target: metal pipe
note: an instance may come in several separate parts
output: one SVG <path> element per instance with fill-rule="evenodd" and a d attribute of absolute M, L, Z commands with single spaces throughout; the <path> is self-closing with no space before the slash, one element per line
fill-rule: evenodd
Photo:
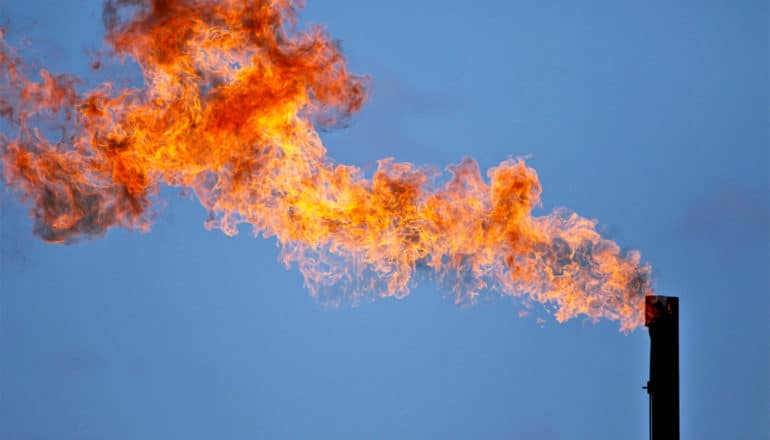
<path fill-rule="evenodd" d="M 658 296 L 646 296 L 645 301 L 645 325 L 649 328 L 650 342 L 650 377 L 646 387 L 650 401 L 650 440 L 680 440 L 679 405 L 679 352 L 678 329 L 678 297 Z"/>

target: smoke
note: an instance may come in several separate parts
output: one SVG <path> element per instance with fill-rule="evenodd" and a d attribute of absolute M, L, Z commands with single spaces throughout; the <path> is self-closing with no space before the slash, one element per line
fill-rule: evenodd
<path fill-rule="evenodd" d="M 766 198 L 767 187 L 745 185 L 729 182 L 718 182 L 709 186 L 707 191 L 697 197 L 694 203 L 686 208 L 684 214 L 677 223 L 675 233 L 681 239 L 705 244 L 720 255 L 728 256 L 742 252 L 755 246 L 764 246 L 766 250 L 770 235 L 770 201 Z"/>
<path fill-rule="evenodd" d="M 521 160 L 507 159 L 484 173 L 472 158 L 440 171 L 383 158 L 370 178 L 356 166 L 336 164 L 329 158 L 316 130 L 344 126 L 366 101 L 369 78 L 349 72 L 338 45 L 320 26 L 299 27 L 296 1 L 115 0 L 104 3 L 106 63 L 134 62 L 142 72 L 143 86 L 131 88 L 108 81 L 89 89 L 74 75 L 30 71 L 24 59 L 0 39 L 0 115 L 5 122 L 0 140 L 0 158 L 4 182 L 30 209 L 36 235 L 48 242 L 65 243 L 100 236 L 114 226 L 148 232 L 157 211 L 159 189 L 164 185 L 190 190 L 210 213 L 205 225 L 234 236 L 242 223 L 251 226 L 254 234 L 277 238 L 285 265 L 299 268 L 311 293 L 328 301 L 363 301 L 377 296 L 407 296 L 419 268 L 424 268 L 431 279 L 453 291 L 457 302 L 473 302 L 482 292 L 493 291 L 518 297 L 524 304 L 540 303 L 552 305 L 559 322 L 581 315 L 617 320 L 625 331 L 641 324 L 643 296 L 651 292 L 649 268 L 635 251 L 623 253 L 618 245 L 597 233 L 596 222 L 562 210 L 538 218 L 531 213 L 540 203 L 541 186 L 536 172 Z"/>

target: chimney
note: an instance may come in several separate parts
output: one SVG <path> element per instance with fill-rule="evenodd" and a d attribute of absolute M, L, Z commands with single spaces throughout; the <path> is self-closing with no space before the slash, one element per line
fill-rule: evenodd
<path fill-rule="evenodd" d="M 662 296 L 646 296 L 645 301 L 645 326 L 649 328 L 650 342 L 650 377 L 646 387 L 649 396 L 650 416 L 650 440 L 679 440 L 680 436 L 679 417 L 679 353 L 678 330 L 678 297 Z"/>

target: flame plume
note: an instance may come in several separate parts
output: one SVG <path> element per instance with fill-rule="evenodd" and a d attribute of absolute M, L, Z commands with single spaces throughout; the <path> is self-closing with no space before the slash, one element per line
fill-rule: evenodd
<path fill-rule="evenodd" d="M 440 173 L 408 163 L 381 160 L 371 179 L 355 166 L 335 164 L 329 158 L 315 128 L 342 124 L 365 102 L 367 78 L 349 73 L 339 48 L 321 27 L 298 28 L 298 2 L 291 0 L 111 0 L 105 6 L 106 43 L 114 59 L 134 59 L 143 74 L 142 88 L 120 87 L 108 81 L 86 92 L 78 77 L 41 70 L 34 75 L 0 34 L 0 158 L 4 183 L 30 205 L 36 232 L 45 241 L 63 243 L 100 235 L 113 226 L 149 231 L 161 184 L 191 190 L 210 213 L 206 226 L 234 236 L 241 224 L 251 225 L 255 234 L 277 238 L 286 265 L 297 265 L 313 295 L 355 301 L 374 296 L 406 296 L 419 271 L 453 290 L 457 301 L 473 301 L 483 290 L 516 296 L 525 304 L 550 304 L 559 322 L 581 315 L 617 320 L 624 331 L 642 324 L 643 296 L 651 293 L 649 266 L 641 263 L 638 252 L 622 253 L 617 244 L 599 236 L 594 221 L 563 211 L 536 218 L 531 212 L 539 203 L 541 188 L 536 172 L 520 160 L 506 160 L 483 174 L 472 158 L 448 168 L 446 183 L 436 184 Z"/>

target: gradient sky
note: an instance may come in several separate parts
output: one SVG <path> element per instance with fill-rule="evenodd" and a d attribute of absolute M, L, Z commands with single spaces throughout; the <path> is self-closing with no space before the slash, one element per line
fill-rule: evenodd
<path fill-rule="evenodd" d="M 234 238 L 202 228 L 207 213 L 195 202 L 166 189 L 166 207 L 149 235 L 113 230 L 104 237 L 72 246 L 46 245 L 33 237 L 26 210 L 7 193 L 2 195 L 0 247 L 0 439 L 173 439 L 334 438 L 647 439 L 648 336 L 645 328 L 624 336 L 613 323 L 575 320 L 562 324 L 518 318 L 513 301 L 493 298 L 471 307 L 457 307 L 434 285 L 422 285 L 404 300 L 381 300 L 355 308 L 326 309 L 307 294 L 298 272 L 278 264 L 275 242 L 242 234 Z M 529 155 L 543 182 L 543 213 L 561 205 L 600 221 L 601 231 L 627 248 L 639 249 L 653 266 L 658 293 L 681 296 L 681 410 L 683 439 L 770 439 L 770 202 L 768 118 L 768 6 L 766 1 L 576 2 L 549 0 L 467 2 L 399 0 L 372 2 L 308 0 L 304 21 L 323 23 L 341 43 L 354 71 L 372 74 L 371 100 L 348 128 L 323 134 L 330 155 L 340 162 L 364 166 L 384 157 L 444 167 L 472 154 L 485 169 L 510 156 Z M 0 4 L 0 23 L 9 26 L 11 38 L 31 40 L 28 52 L 53 71 L 87 74 L 88 49 L 98 49 L 102 33 L 100 1 L 24 0 Z"/>

